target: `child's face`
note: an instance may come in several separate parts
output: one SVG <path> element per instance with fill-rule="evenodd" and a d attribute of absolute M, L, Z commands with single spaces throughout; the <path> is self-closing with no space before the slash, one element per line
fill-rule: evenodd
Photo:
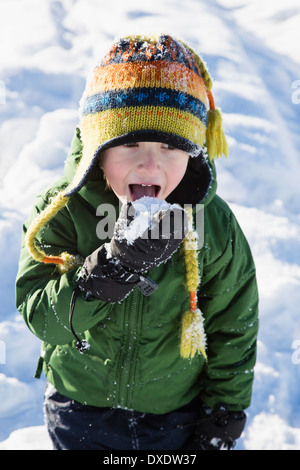
<path fill-rule="evenodd" d="M 175 189 L 183 177 L 187 167 L 189 156 L 186 152 L 173 148 L 166 144 L 155 142 L 133 142 L 133 143 L 122 145 L 108 149 L 102 152 L 100 159 L 100 164 L 111 187 L 121 202 L 133 201 L 143 196 L 155 197 L 162 200 L 166 199 L 169 194 Z"/>

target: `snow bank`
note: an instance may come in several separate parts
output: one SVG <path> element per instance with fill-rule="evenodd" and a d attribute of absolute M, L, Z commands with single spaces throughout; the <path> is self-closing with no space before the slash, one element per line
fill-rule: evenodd
<path fill-rule="evenodd" d="M 245 446 L 245 450 L 266 450 L 270 451 L 275 450 L 300 450 L 300 429 L 290 427 L 285 421 L 276 414 L 263 412 L 256 416 L 255 416 L 248 430 L 247 437 L 244 441 Z"/>
<path fill-rule="evenodd" d="M 0 442 L 0 450 L 52 450 L 52 446 L 45 426 L 34 426 L 23 429 L 20 429 L 12 432 L 10 436 L 7 440 Z"/>
<path fill-rule="evenodd" d="M 270 0 L 220 0 L 217 2 L 227 8 L 236 7 L 233 15 L 244 30 L 252 32 L 262 40 L 263 44 L 268 46 L 278 53 L 286 55 L 295 62 L 300 62 L 299 51 L 298 47 L 300 39 L 300 31 L 299 27 L 300 19 L 300 6 L 298 0 L 289 0 L 283 3 L 278 1 Z"/>

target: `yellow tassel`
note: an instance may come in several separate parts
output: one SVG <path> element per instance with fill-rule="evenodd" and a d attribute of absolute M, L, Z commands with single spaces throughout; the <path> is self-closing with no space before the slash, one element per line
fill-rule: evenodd
<path fill-rule="evenodd" d="M 45 225 L 53 217 L 67 204 L 70 199 L 63 191 L 53 198 L 51 202 L 34 220 L 31 224 L 25 236 L 25 244 L 32 257 L 37 261 L 54 264 L 58 264 L 59 268 L 62 273 L 66 272 L 76 266 L 79 266 L 82 262 L 81 258 L 78 256 L 71 255 L 65 252 L 58 256 L 47 255 L 42 249 L 37 246 L 36 239 L 37 234 Z"/>
<path fill-rule="evenodd" d="M 65 252 L 60 255 L 61 260 L 62 258 L 63 263 L 59 264 L 58 268 L 62 275 L 63 274 L 78 266 L 82 266 L 84 259 L 79 255 L 73 255 L 66 252 Z"/>
<path fill-rule="evenodd" d="M 190 309 L 183 315 L 181 327 L 181 338 L 180 353 L 181 357 L 192 359 L 196 353 L 201 353 L 207 360 L 206 350 L 206 337 L 204 329 L 204 321 L 201 311 L 197 307 L 197 297 L 196 293 L 200 282 L 199 274 L 197 248 L 197 242 L 196 235 L 193 229 L 193 212 L 191 207 L 187 207 L 186 210 L 188 216 L 189 226 L 189 230 L 187 235 L 184 240 L 184 244 L 186 271 L 186 282 L 187 288 L 190 293 Z"/>
<path fill-rule="evenodd" d="M 180 351 L 181 357 L 186 358 L 192 359 L 195 355 L 195 354 L 200 352 L 207 361 L 206 348 L 206 337 L 204 329 L 204 322 L 203 317 L 201 311 L 197 308 L 195 311 L 189 310 L 184 314 L 182 321 L 181 340 Z"/>
<path fill-rule="evenodd" d="M 208 112 L 207 119 L 206 144 L 210 160 L 216 157 L 217 158 L 221 157 L 224 154 L 227 158 L 229 152 L 227 143 L 225 135 L 223 131 L 222 124 L 222 117 L 221 113 L 219 109 L 211 109 Z"/>

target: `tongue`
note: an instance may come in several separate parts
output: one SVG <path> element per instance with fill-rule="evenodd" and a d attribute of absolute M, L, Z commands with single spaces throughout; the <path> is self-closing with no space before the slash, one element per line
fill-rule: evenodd
<path fill-rule="evenodd" d="M 151 197 L 155 197 L 155 187 L 154 185 L 148 186 L 144 186 L 137 184 L 132 184 L 131 187 L 132 194 L 133 200 L 134 201 L 142 197 L 146 196 Z"/>

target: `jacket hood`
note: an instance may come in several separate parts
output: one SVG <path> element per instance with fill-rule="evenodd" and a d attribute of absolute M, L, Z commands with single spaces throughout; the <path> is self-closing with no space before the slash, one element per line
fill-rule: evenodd
<path fill-rule="evenodd" d="M 214 162 L 209 160 L 202 151 L 197 157 L 190 157 L 186 172 L 182 180 L 172 193 L 168 196 L 167 201 L 170 203 L 177 203 L 183 206 L 186 204 L 194 206 L 198 204 L 208 205 L 215 195 L 217 187 L 216 170 Z M 79 190 L 79 194 L 92 205 L 98 207 L 100 199 L 118 206 L 118 200 L 114 193 L 106 187 L 106 183 L 103 172 L 96 163 L 91 171 L 89 179 L 85 185 Z M 82 156 L 82 143 L 80 133 L 80 129 L 76 128 L 69 153 L 65 163 L 64 174 L 69 185 L 71 183 L 76 173 L 77 168 Z"/>

